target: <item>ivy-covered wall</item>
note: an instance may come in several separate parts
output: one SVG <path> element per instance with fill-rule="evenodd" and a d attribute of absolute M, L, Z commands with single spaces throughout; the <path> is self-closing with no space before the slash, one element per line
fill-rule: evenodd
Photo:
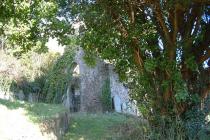
<path fill-rule="evenodd" d="M 72 68 L 74 64 L 75 51 L 77 47 L 71 46 L 66 46 L 64 54 L 60 57 L 58 58 L 56 62 L 53 66 L 49 71 L 46 77 L 46 80 L 43 89 L 44 100 L 47 102 L 60 103 L 64 94 L 67 92 L 67 89 L 72 76 Z"/>

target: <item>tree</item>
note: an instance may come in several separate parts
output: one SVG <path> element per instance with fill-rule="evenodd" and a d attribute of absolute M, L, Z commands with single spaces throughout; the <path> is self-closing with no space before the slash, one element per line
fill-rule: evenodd
<path fill-rule="evenodd" d="M 5 46 L 11 48 L 15 56 L 19 56 L 23 53 L 28 51 L 33 47 L 37 46 L 37 50 L 44 51 L 45 47 L 45 43 L 47 42 L 49 37 L 57 38 L 61 44 L 69 44 L 69 37 L 73 31 L 70 25 L 70 21 L 68 17 L 68 12 L 64 9 L 60 8 L 67 2 L 64 0 L 57 1 L 55 0 L 46 1 L 44 0 L 4 0 L 0 2 L 0 30 L 1 46 Z"/>
<path fill-rule="evenodd" d="M 207 97 L 210 89 L 210 81 L 209 76 L 210 70 L 210 36 L 210 4 L 208 0 L 186 0 L 188 1 L 174 0 L 165 1 L 159 0 L 90 0 L 74 1 L 60 0 L 62 1 L 52 0 L 48 1 L 42 0 L 25 1 L 19 0 L 14 1 L 10 0 L 5 0 L 0 2 L 0 35 L 15 52 L 17 56 L 28 50 L 33 46 L 43 46 L 49 36 L 57 37 L 60 42 L 64 44 L 69 44 L 69 39 L 72 32 L 70 24 L 75 21 L 82 20 L 85 24 L 84 31 L 81 36 L 81 44 L 87 53 L 85 57 L 87 61 L 92 61 L 90 58 L 97 54 L 104 59 L 108 59 L 114 64 L 122 79 L 127 80 L 129 85 L 133 90 L 132 96 L 147 110 L 145 113 L 159 113 L 162 115 L 181 114 L 200 101 Z"/>
<path fill-rule="evenodd" d="M 150 113 L 169 116 L 182 114 L 191 107 L 201 102 L 207 97 L 210 90 L 210 31 L 210 2 L 207 0 L 189 0 L 185 1 L 177 0 L 170 0 L 168 1 L 162 0 L 97 0 L 95 1 L 85 1 L 77 2 L 73 4 L 72 12 L 75 13 L 75 17 L 79 17 L 85 24 L 85 28 L 81 36 L 82 45 L 86 52 L 86 58 L 92 58 L 96 54 L 104 59 L 109 59 L 116 67 L 122 78 L 127 80 L 133 90 L 132 96 L 141 104 L 145 114 Z M 75 9 L 80 12 L 74 12 Z"/>

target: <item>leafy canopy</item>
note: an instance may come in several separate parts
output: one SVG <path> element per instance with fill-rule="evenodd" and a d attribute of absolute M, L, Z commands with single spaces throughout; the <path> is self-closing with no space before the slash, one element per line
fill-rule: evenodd
<path fill-rule="evenodd" d="M 65 9 L 61 9 L 61 6 L 65 4 L 65 0 L 55 1 L 57 0 L 51 0 L 47 1 L 43 0 L 14 0 L 16 1 L 10 0 L 0 1 L 0 29 L 1 47 L 11 48 L 14 55 L 18 56 L 27 51 L 31 49 L 32 47 L 37 46 L 37 51 L 41 52 L 46 51 L 45 44 L 48 40 L 49 37 L 58 38 L 59 42 L 65 45 L 69 43 L 69 37 L 73 31 L 70 25 L 70 22 L 68 12 L 65 12 Z"/>
<path fill-rule="evenodd" d="M 141 104 L 140 108 L 145 115 L 151 114 L 174 115 L 179 115 L 199 102 L 208 95 L 210 87 L 209 77 L 210 55 L 210 17 L 210 3 L 206 0 L 201 1 L 197 0 L 186 1 L 174 0 L 167 1 L 157 0 L 144 0 L 140 1 L 136 0 L 97 0 L 95 1 L 82 1 L 73 3 L 72 13 L 74 13 L 75 18 L 79 19 L 85 23 L 83 31 L 81 31 L 81 46 L 85 49 L 88 60 L 91 61 L 95 54 L 104 59 L 108 59 L 116 66 L 116 70 L 120 73 L 122 79 L 127 80 L 128 84 L 133 91 L 132 94 L 133 98 Z"/>

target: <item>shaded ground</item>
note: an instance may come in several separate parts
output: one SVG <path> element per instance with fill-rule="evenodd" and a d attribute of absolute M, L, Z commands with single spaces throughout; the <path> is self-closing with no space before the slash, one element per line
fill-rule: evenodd
<path fill-rule="evenodd" d="M 12 102 L 0 99 L 0 140 L 52 140 L 56 139 L 55 133 L 48 131 L 48 133 L 42 131 L 39 124 L 44 121 L 50 119 L 57 114 L 61 112 L 66 111 L 65 110 L 62 106 L 45 104 L 41 103 L 35 104 L 23 103 L 16 101 L 17 102 Z"/>
<path fill-rule="evenodd" d="M 145 140 L 147 136 L 147 123 L 137 118 L 132 116 L 128 116 L 121 114 L 116 113 L 98 114 L 85 114 L 77 113 L 71 115 L 69 133 L 66 134 L 65 140 Z"/>

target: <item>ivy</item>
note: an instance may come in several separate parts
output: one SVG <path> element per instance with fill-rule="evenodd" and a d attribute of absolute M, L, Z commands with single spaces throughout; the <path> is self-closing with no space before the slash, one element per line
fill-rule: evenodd
<path fill-rule="evenodd" d="M 157 66 L 157 64 L 156 60 L 152 59 L 147 59 L 144 64 L 145 64 L 145 67 L 146 71 L 151 72 L 153 72 Z"/>
<path fill-rule="evenodd" d="M 66 92 L 69 82 L 71 78 L 72 69 L 75 53 L 76 47 L 72 47 L 67 46 L 63 55 L 59 58 L 58 59 L 55 64 L 49 72 L 46 78 L 45 85 L 43 89 L 43 94 L 45 94 L 45 99 L 43 99 L 47 102 L 51 102 L 58 103 L 61 101 L 62 97 Z"/>
<path fill-rule="evenodd" d="M 104 83 L 103 87 L 102 88 L 102 94 L 101 99 L 103 107 L 103 110 L 106 111 L 110 111 L 112 106 L 111 99 L 111 94 L 110 85 L 110 81 L 108 78 Z"/>

